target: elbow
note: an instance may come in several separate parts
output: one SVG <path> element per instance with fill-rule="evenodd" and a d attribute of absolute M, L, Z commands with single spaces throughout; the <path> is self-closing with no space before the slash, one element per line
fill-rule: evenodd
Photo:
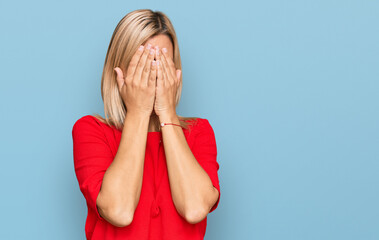
<path fill-rule="evenodd" d="M 99 212 L 99 214 L 108 222 L 113 225 L 117 227 L 125 227 L 131 224 L 133 220 L 134 214 L 128 211 L 122 210 L 119 208 L 114 208 L 111 210 L 106 210 L 99 207 L 98 206 Z"/>
<path fill-rule="evenodd" d="M 188 223 L 192 224 L 196 224 L 202 221 L 206 218 L 207 214 L 207 211 L 204 210 L 204 208 L 194 208 L 196 209 L 188 210 L 186 211 L 185 215 L 185 219 Z"/>
<path fill-rule="evenodd" d="M 115 226 L 118 227 L 125 227 L 131 224 L 133 220 L 134 214 L 129 213 L 131 212 L 121 211 L 113 211 L 115 212 L 111 212 L 109 216 L 110 216 L 110 223 Z"/>
<path fill-rule="evenodd" d="M 197 204 L 197 206 L 192 206 L 191 208 L 187 207 L 187 210 L 186 210 L 184 215 L 187 222 L 193 224 L 199 223 L 200 222 L 204 220 L 207 216 L 211 209 L 217 201 L 219 197 L 219 192 L 214 186 L 213 189 L 213 195 L 211 200 L 212 204 L 213 205 L 208 206 Z"/>
<path fill-rule="evenodd" d="M 125 210 L 125 207 L 114 206 L 110 206 L 110 204 L 105 202 L 102 198 L 100 193 L 97 199 L 97 205 L 98 211 L 101 217 L 102 217 L 108 222 L 113 225 L 117 227 L 125 227 L 131 224 L 133 220 L 134 216 L 134 212 Z"/>

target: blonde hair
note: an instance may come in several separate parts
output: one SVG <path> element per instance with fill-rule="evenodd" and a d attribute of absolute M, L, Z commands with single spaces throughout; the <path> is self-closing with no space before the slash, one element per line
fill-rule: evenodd
<path fill-rule="evenodd" d="M 178 42 L 174 28 L 168 17 L 160 11 L 153 11 L 149 9 L 139 9 L 129 13 L 122 18 L 116 27 L 111 38 L 108 48 L 104 64 L 101 82 L 101 94 L 104 105 L 105 118 L 95 112 L 94 116 L 101 121 L 121 131 L 127 110 L 117 87 L 116 74 L 113 68 L 118 67 L 124 72 L 126 72 L 132 57 L 139 46 L 144 44 L 149 38 L 163 33 L 169 37 L 173 45 L 173 59 L 176 69 L 182 69 Z M 192 117 L 184 117 L 177 115 L 183 128 L 188 129 L 189 122 L 198 118 Z M 182 73 L 181 75 L 180 84 L 177 92 L 176 107 L 180 100 L 182 89 Z M 160 129 L 159 121 L 155 117 L 156 128 Z"/>

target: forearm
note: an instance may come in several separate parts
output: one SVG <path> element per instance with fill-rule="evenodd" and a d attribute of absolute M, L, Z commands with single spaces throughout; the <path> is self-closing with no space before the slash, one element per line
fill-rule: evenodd
<path fill-rule="evenodd" d="M 178 212 L 190 222 L 195 223 L 200 221 L 205 218 L 213 204 L 217 200 L 218 192 L 214 187 L 208 175 L 197 161 L 188 145 L 182 129 L 177 126 L 167 125 L 162 128 L 162 133 L 166 158 L 172 198 Z M 171 114 L 160 117 L 160 122 L 171 122 L 179 125 L 179 120 L 176 114 Z"/>
<path fill-rule="evenodd" d="M 121 222 L 125 225 L 129 224 L 132 220 L 134 213 L 139 201 L 142 185 L 145 153 L 147 134 L 149 122 L 149 116 L 133 114 L 127 113 L 125 119 L 120 142 L 118 150 L 113 161 L 105 173 L 103 180 L 98 203 L 104 214 L 107 215 L 115 221 Z"/>

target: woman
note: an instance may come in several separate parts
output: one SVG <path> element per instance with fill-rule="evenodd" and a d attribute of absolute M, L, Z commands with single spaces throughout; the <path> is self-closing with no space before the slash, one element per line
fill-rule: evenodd
<path fill-rule="evenodd" d="M 124 239 L 133 240 L 162 239 L 166 240 L 203 239 L 205 234 L 208 214 L 217 208 L 220 197 L 220 189 L 218 177 L 217 149 L 214 132 L 208 120 L 204 118 L 186 118 L 176 114 L 176 107 L 179 103 L 182 86 L 181 64 L 177 38 L 171 22 L 163 12 L 146 9 L 130 12 L 118 24 L 111 39 L 105 61 L 101 84 L 101 91 L 106 117 L 86 115 L 76 121 L 72 130 L 75 171 L 81 191 L 85 197 L 88 209 L 85 231 L 87 239 Z"/>

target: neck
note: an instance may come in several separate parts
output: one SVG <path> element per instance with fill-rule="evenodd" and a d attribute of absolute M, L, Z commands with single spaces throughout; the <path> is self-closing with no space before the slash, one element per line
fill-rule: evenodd
<path fill-rule="evenodd" d="M 148 130 L 148 132 L 157 132 L 161 129 L 159 129 L 160 120 L 159 122 L 159 117 L 154 113 L 152 113 L 150 117 L 149 125 Z"/>

